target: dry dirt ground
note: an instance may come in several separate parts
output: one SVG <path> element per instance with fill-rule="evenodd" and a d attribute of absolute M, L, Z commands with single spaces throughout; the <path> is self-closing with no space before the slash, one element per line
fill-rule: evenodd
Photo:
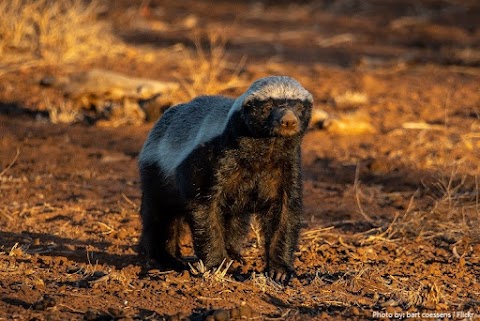
<path fill-rule="evenodd" d="M 480 150 L 480 5 L 475 1 L 328 1 L 289 3 L 239 1 L 234 2 L 178 1 L 115 2 L 101 17 L 114 22 L 115 34 L 125 47 L 124 53 L 86 62 L 3 66 L 0 72 L 0 320 L 213 320 L 242 319 L 263 320 L 427 319 L 432 320 L 473 319 L 480 316 L 480 202 L 479 198 Z M 140 231 L 139 211 L 140 197 L 136 158 L 152 122 L 136 126 L 102 127 L 83 121 L 72 124 L 52 124 L 48 107 L 65 99 L 58 89 L 39 86 L 39 80 L 46 76 L 60 77 L 76 71 L 99 67 L 135 76 L 174 81 L 193 78 L 182 66 L 184 57 L 178 50 L 196 50 L 190 36 L 194 30 L 209 32 L 220 28 L 225 39 L 226 66 L 219 77 L 229 77 L 240 63 L 237 86 L 222 89 L 225 94 L 238 95 L 255 79 L 272 74 L 287 74 L 299 80 L 314 96 L 317 108 L 330 114 L 327 121 L 310 129 L 303 143 L 305 210 L 303 233 L 295 262 L 297 277 L 285 288 L 272 283 L 262 275 L 261 238 L 254 227 L 244 251 L 246 263 L 225 274 L 225 269 L 199 274 L 196 268 L 184 271 L 165 271 L 137 256 L 136 249 Z"/>

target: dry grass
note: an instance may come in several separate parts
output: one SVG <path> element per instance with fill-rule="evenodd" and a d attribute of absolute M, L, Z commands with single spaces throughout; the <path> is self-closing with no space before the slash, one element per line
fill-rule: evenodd
<path fill-rule="evenodd" d="M 48 112 L 50 121 L 54 124 L 70 124 L 79 121 L 81 118 L 81 114 L 79 109 L 74 107 L 71 102 L 62 103 L 58 105 L 51 104 L 47 97 L 45 101 L 46 108 Z"/>
<path fill-rule="evenodd" d="M 233 261 L 227 261 L 225 258 L 220 265 L 216 268 L 211 270 L 207 270 L 202 260 L 199 261 L 193 264 L 189 263 L 190 271 L 192 275 L 202 276 L 203 279 L 211 281 L 212 280 L 222 283 L 223 282 L 232 281 L 229 275 L 227 275 L 228 271 L 232 265 Z"/>
<path fill-rule="evenodd" d="M 262 246 L 263 242 L 263 241 L 260 222 L 257 216 L 254 216 L 252 219 L 250 224 L 251 230 L 253 233 L 255 237 L 255 241 L 254 245 L 256 248 L 260 248 Z"/>
<path fill-rule="evenodd" d="M 104 55 L 115 52 L 118 48 L 110 31 L 108 24 L 97 19 L 98 13 L 102 8 L 99 0 L 88 2 L 77 0 L 54 1 L 48 0 L 12 0 L 0 2 L 0 53 L 3 57 L 3 61 L 6 65 L 18 63 L 25 64 L 26 60 L 36 59 L 48 62 L 68 62 L 87 59 Z"/>
<path fill-rule="evenodd" d="M 252 281 L 256 289 L 260 290 L 261 292 L 266 293 L 276 292 L 284 290 L 284 286 L 274 281 L 263 273 L 252 273 L 251 278 Z"/>
<path fill-rule="evenodd" d="M 20 150 L 21 149 L 17 148 L 16 153 L 12 160 L 0 172 L 0 189 L 12 188 L 26 182 L 27 180 L 26 176 L 21 177 L 17 177 L 6 175 L 9 170 L 14 166 L 17 161 L 20 154 Z M 0 209 L 0 217 L 3 217 L 10 221 L 13 220 L 12 216 L 10 215 L 8 210 Z"/>
<path fill-rule="evenodd" d="M 179 72 L 176 77 L 181 85 L 181 90 L 177 92 L 174 101 L 186 101 L 200 95 L 219 94 L 229 90 L 244 86 L 245 82 L 240 77 L 240 71 L 244 64 L 244 59 L 235 64 L 229 62 L 226 51 L 226 39 L 220 30 L 207 32 L 203 38 L 200 34 L 194 34 L 195 51 L 184 48 L 181 51 L 182 58 Z M 204 48 L 202 41 L 204 37 L 208 48 Z"/>
<path fill-rule="evenodd" d="M 24 256 L 28 249 L 28 245 L 19 245 L 19 243 L 15 243 L 10 250 L 8 254 L 8 256 L 12 256 L 19 257 Z"/>
<path fill-rule="evenodd" d="M 424 307 L 432 309 L 439 308 L 445 309 L 456 300 L 444 291 L 443 287 L 430 280 L 420 280 L 410 277 L 400 277 L 378 269 L 360 266 L 362 267 L 346 273 L 337 280 L 330 284 L 324 282 L 318 277 L 314 280 L 314 284 L 321 288 L 327 294 L 324 299 L 328 301 L 340 303 L 345 306 L 352 306 L 359 305 L 375 307 L 382 309 L 389 307 L 399 307 L 400 311 L 404 311 L 412 307 Z M 367 296 L 359 296 L 355 295 L 359 290 L 370 295 Z"/>
<path fill-rule="evenodd" d="M 368 307 L 376 311 L 394 311 L 398 312 L 431 310 L 447 311 L 453 308 L 469 310 L 469 298 L 477 292 L 465 289 L 469 295 L 459 296 L 457 288 L 461 286 L 464 276 L 467 281 L 477 273 L 472 267 L 479 263 L 475 251 L 480 241 L 478 226 L 480 222 L 480 208 L 479 177 L 458 175 L 460 164 L 456 164 L 449 174 L 442 173 L 434 182 L 424 183 L 424 187 L 412 194 L 409 202 L 404 211 L 397 214 L 389 223 L 373 214 L 370 206 L 363 206 L 361 202 L 365 196 L 356 180 L 355 192 L 350 197 L 356 200 L 364 219 L 370 218 L 372 224 L 380 227 L 368 231 L 346 236 L 342 231 L 333 228 L 305 231 L 302 236 L 301 254 L 307 265 L 318 266 L 319 262 L 326 261 L 317 272 L 311 284 L 319 289 L 322 294 L 319 298 L 320 302 L 348 307 Z M 340 261 L 349 260 L 343 269 L 330 269 L 328 260 L 336 259 L 340 256 Z M 420 260 L 424 262 L 434 258 L 432 262 L 419 266 L 415 263 Z M 383 197 L 381 192 L 374 196 L 374 201 Z"/>
<path fill-rule="evenodd" d="M 480 242 L 480 234 L 477 229 L 480 223 L 480 211 L 478 181 L 478 177 L 473 178 L 474 182 L 467 182 L 467 176 L 457 177 L 453 172 L 449 178 L 440 178 L 428 188 L 430 191 L 428 196 L 431 200 L 432 205 L 425 209 L 418 208 L 413 203 L 406 212 L 402 216 L 395 219 L 389 227 L 389 238 L 398 237 L 411 237 L 427 239 L 438 237 L 444 237 L 453 240 L 459 241 L 466 238 L 476 243 Z"/>
<path fill-rule="evenodd" d="M 0 177 L 3 177 L 8 170 L 14 165 L 18 158 L 20 154 L 20 150 L 18 147 L 15 155 L 12 160 L 0 173 Z"/>
<path fill-rule="evenodd" d="M 351 135 L 372 134 L 377 132 L 377 128 L 373 124 L 372 120 L 368 114 L 361 111 L 356 111 L 356 112 L 344 114 L 337 118 L 333 118 L 325 120 L 324 126 L 328 132 L 339 135 Z"/>

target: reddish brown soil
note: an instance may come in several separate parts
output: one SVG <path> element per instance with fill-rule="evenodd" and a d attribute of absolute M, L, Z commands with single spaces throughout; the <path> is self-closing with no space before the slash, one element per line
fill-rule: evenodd
<path fill-rule="evenodd" d="M 137 127 L 103 128 L 86 124 L 52 125 L 45 110 L 45 96 L 52 102 L 64 99 L 56 89 L 39 87 L 37 80 L 46 75 L 61 76 L 75 70 L 88 70 L 92 65 L 32 67 L 0 74 L 0 320 L 214 320 L 249 318 L 254 320 L 377 319 L 388 313 L 421 319 L 459 319 L 480 313 L 480 233 L 479 179 L 480 169 L 480 9 L 476 1 L 398 1 L 321 1 L 316 4 L 268 4 L 220 1 L 217 5 L 201 1 L 184 1 L 174 5 L 151 0 L 149 8 L 117 2 L 107 17 L 121 17 L 128 9 L 146 26 L 141 30 L 133 24 L 117 25 L 118 34 L 128 45 L 155 54 L 179 42 L 191 47 L 186 30 L 181 29 L 188 17 L 195 17 L 197 30 L 226 26 L 228 56 L 234 65 L 243 55 L 248 59 L 241 76 L 247 83 L 230 94 L 238 94 L 253 80 L 269 74 L 287 74 L 299 80 L 315 97 L 316 107 L 329 113 L 334 121 L 350 119 L 345 128 L 310 129 L 303 144 L 305 199 L 304 230 L 295 263 L 297 276 L 288 287 L 279 287 L 262 276 L 262 249 L 252 231 L 244 252 L 246 263 L 227 276 L 209 273 L 202 276 L 190 271 L 161 271 L 136 255 L 140 226 L 138 212 L 140 197 L 136 158 L 152 123 Z M 129 57 L 119 57 L 93 63 L 93 67 L 103 67 L 133 75 L 165 80 L 175 79 L 175 54 L 169 60 L 140 63 Z M 339 99 L 349 91 L 363 93 L 369 99 L 361 104 Z M 366 121 L 374 130 L 355 131 L 356 124 Z M 171 26 L 168 31 L 151 31 L 157 22 Z"/>

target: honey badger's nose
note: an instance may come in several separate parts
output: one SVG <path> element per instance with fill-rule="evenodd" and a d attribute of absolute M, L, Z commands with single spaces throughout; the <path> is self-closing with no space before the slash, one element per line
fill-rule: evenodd
<path fill-rule="evenodd" d="M 297 126 L 298 122 L 298 118 L 296 116 L 292 111 L 288 110 L 282 117 L 280 121 L 282 127 L 289 129 L 293 129 Z"/>

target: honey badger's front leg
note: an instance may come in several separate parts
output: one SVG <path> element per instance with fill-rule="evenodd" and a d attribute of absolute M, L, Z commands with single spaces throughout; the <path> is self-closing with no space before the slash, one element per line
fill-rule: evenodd
<path fill-rule="evenodd" d="M 279 283 L 287 284 L 294 273 L 294 253 L 297 248 L 301 224 L 302 208 L 302 192 L 301 175 L 297 167 L 292 167 L 285 176 L 290 178 L 285 180 L 279 196 L 277 202 L 273 203 L 268 211 L 260 217 L 262 228 L 265 238 L 266 271 L 273 280 Z"/>
<path fill-rule="evenodd" d="M 266 271 L 273 280 L 279 283 L 287 284 L 294 273 L 294 253 L 297 246 L 301 220 L 300 217 L 300 211 L 293 206 L 287 204 L 288 201 L 279 206 L 275 205 L 268 212 L 266 216 L 261 218 L 262 227 L 265 237 L 265 250 L 267 266 Z"/>

